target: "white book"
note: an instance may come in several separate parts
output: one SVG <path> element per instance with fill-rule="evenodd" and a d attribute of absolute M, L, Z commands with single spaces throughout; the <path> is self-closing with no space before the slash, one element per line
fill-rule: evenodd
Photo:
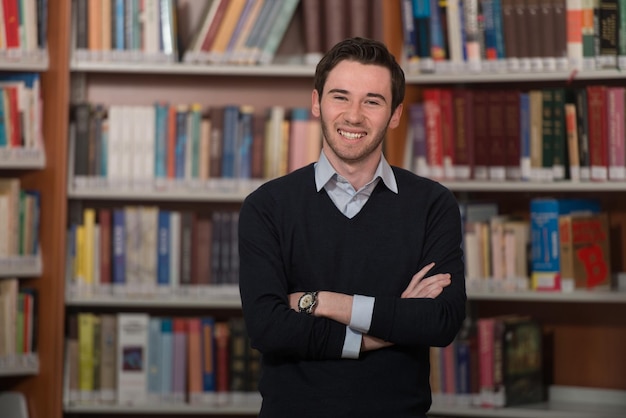
<path fill-rule="evenodd" d="M 158 0 L 144 0 L 144 10 L 142 15 L 143 19 L 143 28 L 142 32 L 143 38 L 143 52 L 148 55 L 157 55 L 159 51 L 159 9 Z"/>
<path fill-rule="evenodd" d="M 144 134 L 143 143 L 144 165 L 144 169 L 142 177 L 146 187 L 150 187 L 154 184 L 155 174 L 156 146 L 155 148 L 156 140 L 156 108 L 153 106 L 144 106 L 143 108 L 144 118 Z"/>
<path fill-rule="evenodd" d="M 149 315 L 142 313 L 118 313 L 118 321 L 117 384 L 117 394 L 118 404 L 122 405 L 143 404 L 147 399 L 147 387 L 148 343 Z"/>

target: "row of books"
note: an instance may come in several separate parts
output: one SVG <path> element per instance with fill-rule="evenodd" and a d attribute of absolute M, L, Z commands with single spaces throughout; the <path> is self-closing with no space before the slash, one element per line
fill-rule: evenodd
<path fill-rule="evenodd" d="M 539 403 L 546 399 L 546 378 L 545 351 L 550 347 L 544 344 L 544 335 L 540 324 L 530 317 L 515 314 L 504 316 L 475 318 L 465 326 L 451 345 L 444 347 L 431 347 L 431 375 L 430 380 L 434 405 L 455 405 L 494 408 Z"/>
<path fill-rule="evenodd" d="M 178 60 L 177 9 L 175 0 L 146 0 L 142 1 L 118 0 L 72 0 L 72 15 L 74 55 L 76 59 L 99 61 L 135 61 L 174 62 Z"/>
<path fill-rule="evenodd" d="M 215 0 L 207 4 L 201 23 L 184 55 L 184 61 L 193 63 L 230 64 L 268 64 L 272 62 L 277 50 L 298 7 L 300 0 Z"/>
<path fill-rule="evenodd" d="M 461 88 L 424 88 L 422 102 L 409 104 L 409 123 L 405 153 L 405 167 L 421 175 L 442 180 L 489 180 L 558 181 L 562 180 L 583 181 L 625 181 L 626 177 L 625 91 L 623 87 L 595 85 L 582 88 L 548 88 L 525 91 L 516 89 L 488 90 Z"/>
<path fill-rule="evenodd" d="M 47 42 L 47 8 L 48 0 L 5 0 L 0 3 L 0 49 L 5 50 L 21 50 L 32 51 L 46 48 Z"/>
<path fill-rule="evenodd" d="M 40 207 L 40 191 L 22 189 L 20 178 L 0 178 L 0 232 L 0 258 L 8 258 L 14 256 L 24 256 L 35 255 L 39 253 L 39 229 Z"/>
<path fill-rule="evenodd" d="M 37 294 L 36 290 L 31 288 L 19 288 L 19 282 L 17 278 L 5 278 L 0 280 L 0 312 L 3 312 L 0 316 L 0 358 L 11 358 L 17 356 L 36 352 L 37 348 L 36 340 L 37 314 L 36 308 L 37 304 Z"/>
<path fill-rule="evenodd" d="M 94 294 L 105 285 L 114 285 L 108 290 L 130 294 L 151 294 L 158 288 L 161 293 L 174 291 L 180 287 L 195 286 L 234 285 L 238 284 L 238 211 L 215 210 L 206 217 L 190 210 L 167 210 L 152 206 L 125 206 L 120 208 L 86 208 L 72 220 L 68 232 L 67 284 L 71 288 L 76 288 L 81 295 Z"/>
<path fill-rule="evenodd" d="M 281 106 L 275 106 L 258 113 L 252 106 L 215 106 L 204 110 L 200 104 L 174 106 L 167 103 L 158 103 L 152 106 L 111 105 L 108 109 L 98 104 L 83 103 L 75 106 L 70 130 L 73 153 L 73 174 L 78 183 L 85 182 L 85 178 L 98 178 L 104 187 L 154 190 L 164 180 L 173 179 L 191 184 L 218 178 L 239 179 L 262 178 L 267 179 L 279 176 L 317 160 L 321 149 L 321 128 L 308 109 L 296 108 L 289 111 Z"/>
<path fill-rule="evenodd" d="M 5 148 L 43 149 L 42 114 L 43 105 L 40 94 L 40 77 L 38 73 L 6 73 L 0 75 L 0 149 Z"/>
<path fill-rule="evenodd" d="M 626 64 L 626 40 L 619 33 L 626 30 L 625 22 L 618 17 L 626 7 L 623 1 L 563 0 L 455 0 L 444 2 L 432 0 L 399 0 L 401 4 L 404 41 L 404 56 L 409 70 L 414 72 L 451 71 L 459 72 L 492 70 L 524 71 L 611 68 L 623 68 Z"/>
<path fill-rule="evenodd" d="M 128 405 L 167 404 L 220 405 L 236 402 L 238 395 L 255 392 L 259 374 L 259 352 L 250 347 L 243 320 L 240 316 L 221 321 L 212 316 L 190 317 L 151 316 L 145 313 L 98 314 L 86 312 L 69 315 L 66 343 L 65 386 L 66 401 L 70 404 L 113 404 Z"/>
<path fill-rule="evenodd" d="M 524 290 L 549 291 L 568 291 L 612 288 L 610 241 L 608 213 L 601 212 L 598 201 L 591 199 L 572 199 L 534 198 L 530 200 L 529 219 L 508 215 L 499 214 L 497 204 L 484 202 L 461 202 L 461 211 L 463 218 L 465 263 L 468 289 L 506 291 Z"/>

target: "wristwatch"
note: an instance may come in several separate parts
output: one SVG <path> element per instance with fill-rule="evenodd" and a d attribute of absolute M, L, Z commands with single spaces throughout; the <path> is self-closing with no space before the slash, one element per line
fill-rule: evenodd
<path fill-rule="evenodd" d="M 312 292 L 306 292 L 299 298 L 298 303 L 299 312 L 311 315 L 314 309 L 317 304 L 317 298 L 318 294 L 317 290 Z"/>

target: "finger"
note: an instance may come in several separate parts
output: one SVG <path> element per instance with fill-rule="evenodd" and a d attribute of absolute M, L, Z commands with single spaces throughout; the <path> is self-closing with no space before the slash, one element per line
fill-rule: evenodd
<path fill-rule="evenodd" d="M 433 276 L 428 277 L 428 280 L 421 281 L 410 291 L 405 291 L 404 298 L 410 298 L 431 297 L 434 291 L 439 295 L 445 286 L 446 287 L 451 283 L 450 274 L 438 274 Z"/>
<path fill-rule="evenodd" d="M 411 281 L 401 296 L 402 298 L 407 297 L 406 295 L 414 291 L 420 282 L 425 276 L 432 268 L 436 264 L 433 262 L 425 266 L 419 271 L 414 275 Z"/>

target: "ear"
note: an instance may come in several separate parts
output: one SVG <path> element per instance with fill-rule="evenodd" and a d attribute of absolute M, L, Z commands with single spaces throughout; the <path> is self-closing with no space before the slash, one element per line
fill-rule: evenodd
<path fill-rule="evenodd" d="M 392 115 L 391 116 L 389 123 L 388 128 L 393 129 L 397 127 L 399 125 L 402 113 L 403 108 L 403 104 L 401 103 L 394 111 Z"/>
<path fill-rule="evenodd" d="M 312 92 L 312 99 L 311 110 L 312 114 L 316 117 L 320 117 L 320 107 L 319 103 L 320 97 L 318 92 L 315 88 Z"/>

